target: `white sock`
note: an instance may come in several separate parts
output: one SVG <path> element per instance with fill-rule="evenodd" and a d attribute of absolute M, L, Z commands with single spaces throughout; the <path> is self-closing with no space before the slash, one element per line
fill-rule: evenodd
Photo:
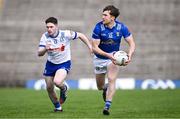
<path fill-rule="evenodd" d="M 58 110 L 62 110 L 62 109 L 61 105 L 60 107 L 56 108 Z"/>

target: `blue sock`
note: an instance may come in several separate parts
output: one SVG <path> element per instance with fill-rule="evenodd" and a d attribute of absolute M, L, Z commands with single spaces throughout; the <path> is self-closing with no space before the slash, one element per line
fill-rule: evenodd
<path fill-rule="evenodd" d="M 112 102 L 110 101 L 106 101 L 105 104 L 105 109 L 109 109 L 111 105 Z"/>
<path fill-rule="evenodd" d="M 60 108 L 60 103 L 58 102 L 56 103 L 54 103 L 55 108 Z"/>

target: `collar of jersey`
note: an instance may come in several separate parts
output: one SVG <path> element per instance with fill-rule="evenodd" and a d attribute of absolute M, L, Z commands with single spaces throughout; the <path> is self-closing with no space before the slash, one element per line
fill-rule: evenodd
<path fill-rule="evenodd" d="M 112 28 L 110 28 L 106 25 L 104 25 L 105 27 L 109 29 L 113 29 L 116 25 L 116 21 L 114 21 L 114 24 Z"/>
<path fill-rule="evenodd" d="M 57 35 L 53 36 L 49 35 L 49 37 L 54 38 L 56 38 L 59 34 L 59 29 Z"/>

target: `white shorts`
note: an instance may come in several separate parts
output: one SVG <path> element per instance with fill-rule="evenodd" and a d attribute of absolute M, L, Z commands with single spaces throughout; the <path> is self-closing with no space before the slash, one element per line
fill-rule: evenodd
<path fill-rule="evenodd" d="M 103 59 L 97 58 L 95 55 L 93 59 L 94 69 L 94 73 L 96 74 L 100 74 L 108 72 L 107 71 L 107 66 L 113 62 L 109 59 Z"/>

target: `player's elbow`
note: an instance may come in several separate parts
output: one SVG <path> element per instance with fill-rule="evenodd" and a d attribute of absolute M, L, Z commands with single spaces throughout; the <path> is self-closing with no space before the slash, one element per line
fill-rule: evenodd
<path fill-rule="evenodd" d="M 38 53 L 37 55 L 40 57 L 43 55 Z"/>
<path fill-rule="evenodd" d="M 42 47 L 41 46 L 38 50 L 38 53 L 37 54 L 39 57 L 44 55 L 46 53 L 46 49 Z"/>
<path fill-rule="evenodd" d="M 42 52 L 38 52 L 37 55 L 40 57 L 44 55 Z"/>
<path fill-rule="evenodd" d="M 97 47 L 92 47 L 93 54 L 94 53 L 98 53 L 98 51 Z"/>
<path fill-rule="evenodd" d="M 98 46 L 93 43 L 95 42 L 92 42 L 92 48 L 93 52 L 96 52 L 98 47 Z"/>
<path fill-rule="evenodd" d="M 92 46 L 93 53 L 94 52 L 96 52 L 96 48 Z"/>

